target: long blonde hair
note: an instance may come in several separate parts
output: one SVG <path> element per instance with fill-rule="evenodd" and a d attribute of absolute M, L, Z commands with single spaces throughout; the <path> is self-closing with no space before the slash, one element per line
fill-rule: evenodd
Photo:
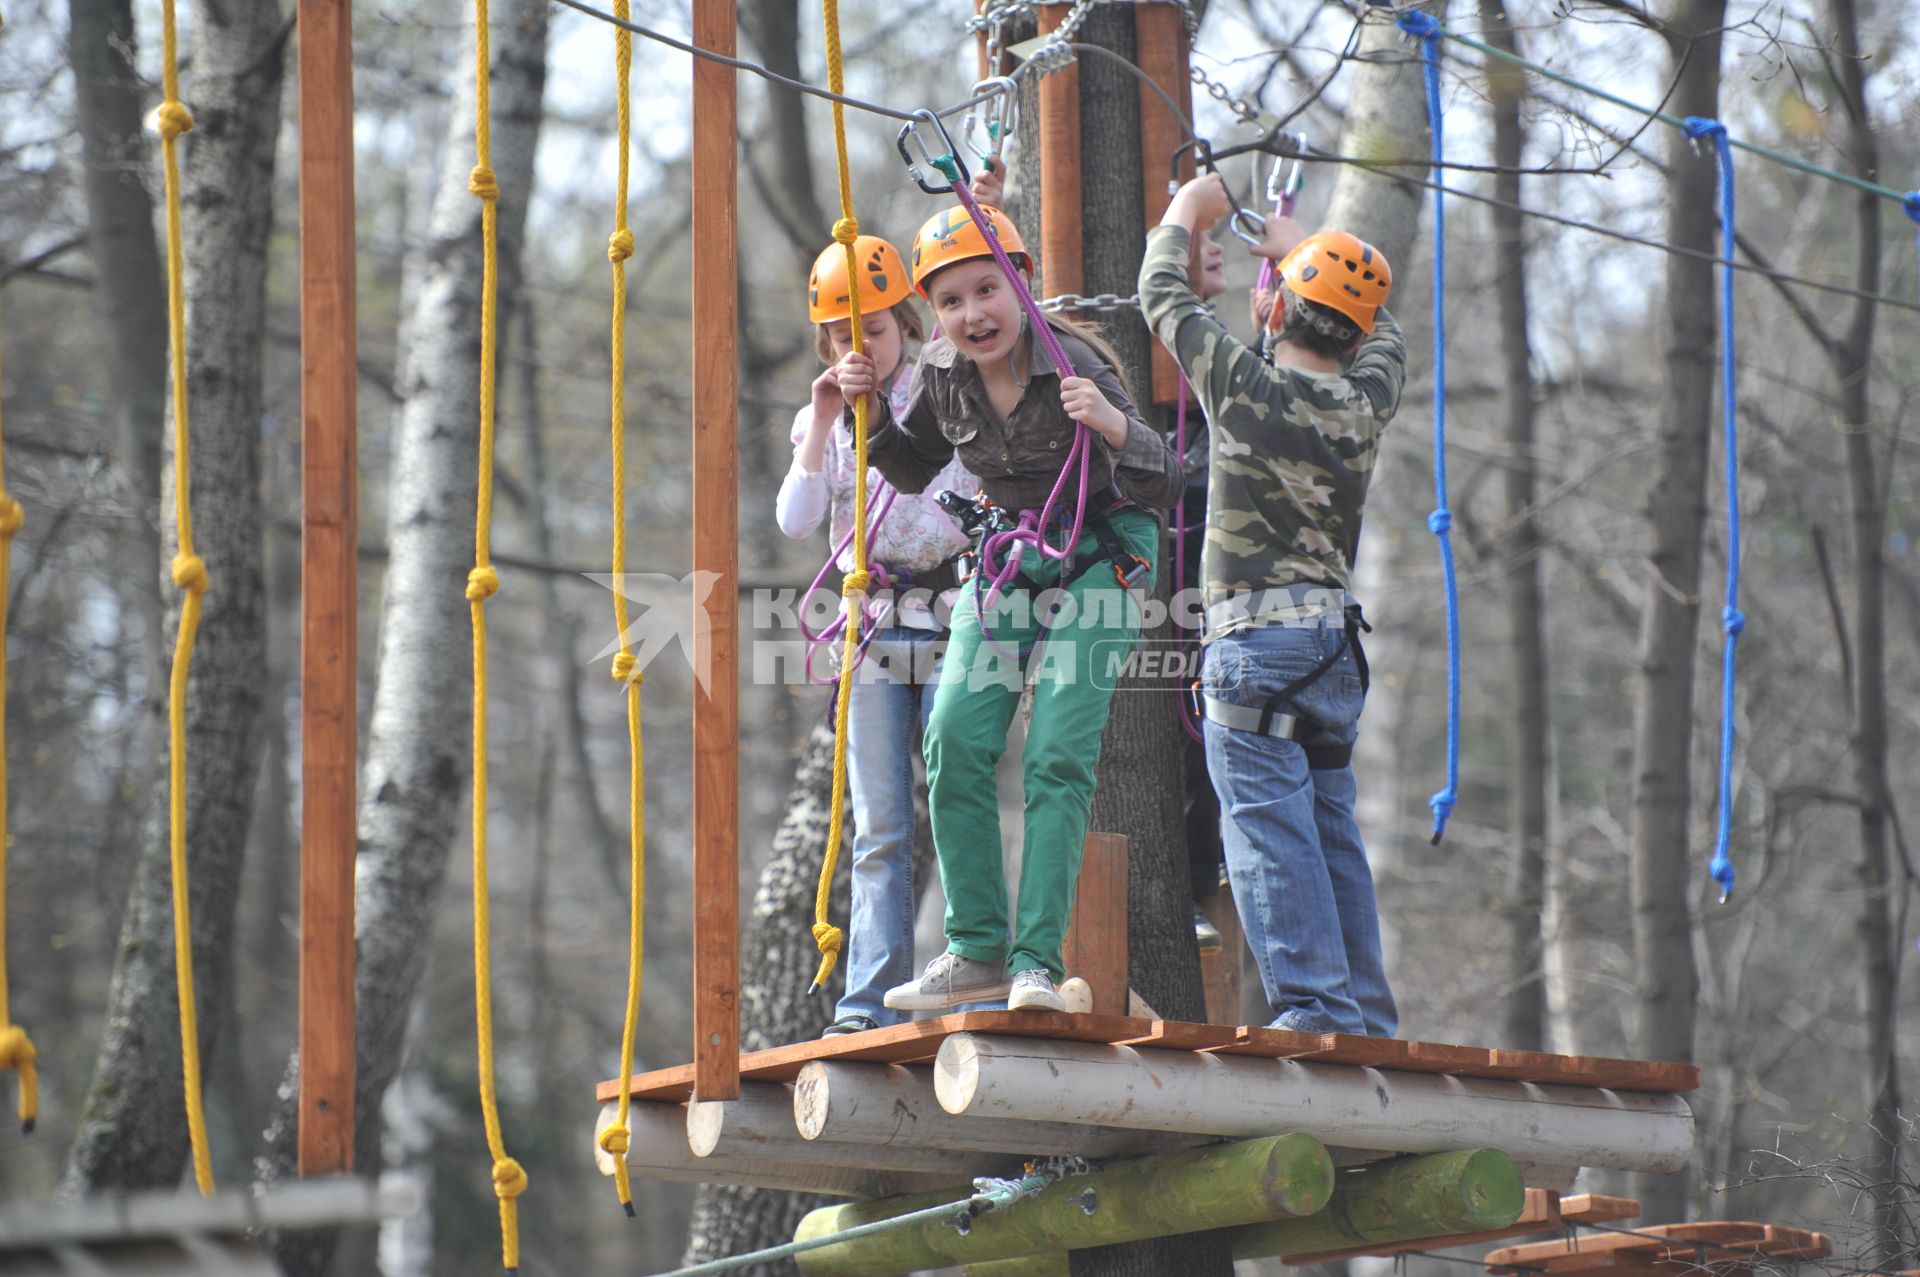
<path fill-rule="evenodd" d="M 1129 400 L 1133 400 L 1134 394 L 1129 375 L 1120 357 L 1106 338 L 1102 328 L 1094 324 L 1074 319 L 1060 312 L 1048 312 L 1046 316 L 1050 326 L 1057 332 L 1075 337 L 1092 347 L 1102 360 L 1113 371 Z"/>

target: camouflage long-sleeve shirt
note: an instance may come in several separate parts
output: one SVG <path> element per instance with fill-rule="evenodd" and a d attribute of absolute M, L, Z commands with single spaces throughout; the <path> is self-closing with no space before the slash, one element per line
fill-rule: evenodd
<path fill-rule="evenodd" d="M 1215 636 L 1300 606 L 1301 587 L 1321 587 L 1334 602 L 1350 589 L 1364 503 L 1382 432 L 1399 405 L 1407 354 L 1401 331 L 1384 307 L 1343 374 L 1325 374 L 1272 364 L 1238 339 L 1205 307 L 1188 283 L 1190 233 L 1182 227 L 1162 226 L 1150 232 L 1138 284 L 1147 323 L 1184 369 L 1210 426 L 1208 517 L 1201 563 L 1209 632 Z"/>

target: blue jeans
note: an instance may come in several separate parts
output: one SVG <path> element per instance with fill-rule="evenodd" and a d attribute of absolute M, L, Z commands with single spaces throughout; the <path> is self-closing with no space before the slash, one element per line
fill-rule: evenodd
<path fill-rule="evenodd" d="M 846 947 L 846 987 L 835 1016 L 864 1015 L 883 1027 L 908 1021 L 912 1016 L 883 1007 L 884 992 L 914 977 L 914 918 L 917 901 L 913 878 L 916 728 L 923 734 L 932 709 L 937 678 L 937 644 L 946 637 L 942 632 L 895 626 L 876 636 L 854 675 L 848 721 L 848 767 L 854 825 L 851 902 Z"/>
<path fill-rule="evenodd" d="M 1221 807 L 1223 848 L 1238 911 L 1273 1014 L 1272 1027 L 1393 1037 L 1398 1025 L 1397 1011 L 1385 974 L 1374 888 L 1354 810 L 1356 790 L 1351 766 L 1311 770 L 1302 744 L 1207 722 L 1204 727 L 1209 770 Z M 1208 645 L 1202 664 L 1202 683 L 1210 695 L 1252 708 L 1317 666 L 1344 643 L 1344 623 L 1338 612 L 1301 624 L 1256 626 L 1219 638 Z M 1291 696 L 1291 711 L 1320 725 L 1315 742 L 1352 744 L 1364 700 L 1355 654 L 1349 646 L 1323 675 Z"/>

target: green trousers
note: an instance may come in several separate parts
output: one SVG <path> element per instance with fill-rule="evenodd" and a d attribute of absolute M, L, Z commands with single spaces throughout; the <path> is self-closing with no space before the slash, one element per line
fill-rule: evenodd
<path fill-rule="evenodd" d="M 1037 589 L 1012 591 L 989 610 L 984 633 L 979 608 L 985 592 L 967 588 L 953 614 L 951 636 L 924 743 L 931 822 L 947 906 L 945 932 L 949 949 L 971 959 L 1007 963 L 1012 971 L 1043 967 L 1056 982 L 1064 976 L 1062 949 L 1075 894 L 1101 743 L 1116 679 L 1140 632 L 1139 597 L 1120 588 L 1109 561 L 1099 561 L 1061 590 L 1059 563 L 1028 549 L 1020 566 Z M 994 774 L 1024 682 L 1033 683 L 1033 706 L 1024 752 L 1024 845 L 1018 906 L 1009 938 L 1007 888 Z M 1110 518 L 1121 541 L 1150 565 L 1156 562 L 1160 531 L 1154 516 L 1135 509 Z M 1101 553 L 1098 539 L 1088 532 L 1075 550 L 1082 565 Z M 1043 629 L 1043 606 L 1051 601 L 1055 620 L 1042 642 L 1022 657 Z M 1151 577 L 1136 588 L 1151 591 Z"/>

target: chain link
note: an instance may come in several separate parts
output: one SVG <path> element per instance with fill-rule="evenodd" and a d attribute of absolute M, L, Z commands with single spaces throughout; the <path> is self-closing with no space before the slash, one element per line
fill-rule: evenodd
<path fill-rule="evenodd" d="M 1190 67 L 1190 78 L 1195 85 L 1205 88 L 1209 95 L 1233 112 L 1244 123 L 1258 128 L 1260 121 L 1260 112 L 1257 107 L 1234 95 L 1222 84 L 1213 80 L 1197 64 Z"/>
<path fill-rule="evenodd" d="M 1006 25 L 1023 16 L 1032 16 L 1036 10 L 1033 0 L 994 0 L 978 14 L 967 21 L 966 29 L 975 35 L 985 33 L 988 75 L 993 76 L 1000 74 L 1003 32 Z"/>
<path fill-rule="evenodd" d="M 985 34 L 988 75 L 999 75 L 1003 31 L 1006 25 L 1020 17 L 1037 16 L 1038 0 L 993 0 L 980 12 L 966 21 L 966 29 L 970 34 Z M 1029 59 L 1044 76 L 1073 63 L 1074 55 L 1065 45 L 1073 41 L 1078 30 L 1098 0 L 1074 0 L 1073 8 Z M 1257 123 L 1258 115 L 1244 103 L 1228 97 L 1224 88 L 1206 79 L 1196 66 L 1192 78 L 1250 123 Z M 1180 13 L 1190 46 L 1197 33 L 1198 16 L 1190 0 L 1174 0 Z"/>
<path fill-rule="evenodd" d="M 1141 304 L 1138 294 L 1126 296 L 1108 293 L 1085 296 L 1075 293 L 1064 293 L 1039 301 L 1038 305 L 1043 312 L 1128 311 L 1138 312 Z"/>

